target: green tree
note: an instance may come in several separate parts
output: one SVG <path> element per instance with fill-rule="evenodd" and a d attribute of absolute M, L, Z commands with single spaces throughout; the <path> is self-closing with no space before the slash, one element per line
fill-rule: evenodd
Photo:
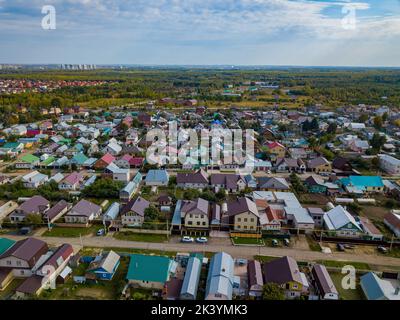
<path fill-rule="evenodd" d="M 263 286 L 262 296 L 263 300 L 285 300 L 285 296 L 283 288 L 282 288 L 278 285 L 274 283 L 268 283 Z"/>
<path fill-rule="evenodd" d="M 383 120 L 381 116 L 376 116 L 374 119 L 374 124 L 375 128 L 379 130 L 382 129 L 383 124 Z"/>
<path fill-rule="evenodd" d="M 153 206 L 149 206 L 151 207 L 146 208 L 144 212 L 145 216 L 145 221 L 157 221 L 160 215 L 160 211 L 155 207 Z"/>

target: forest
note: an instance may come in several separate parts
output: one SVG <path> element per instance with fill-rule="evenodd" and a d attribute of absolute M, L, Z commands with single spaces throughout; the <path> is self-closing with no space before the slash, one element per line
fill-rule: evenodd
<path fill-rule="evenodd" d="M 10 124 L 40 120 L 41 116 L 40 110 L 52 107 L 70 107 L 76 105 L 92 108 L 105 108 L 166 97 L 186 99 L 197 99 L 201 104 L 229 106 L 230 103 L 241 106 L 252 107 L 268 107 L 277 103 L 283 106 L 298 108 L 314 104 L 321 104 L 329 108 L 350 105 L 362 104 L 400 106 L 400 69 L 376 68 L 307 68 L 239 69 L 161 68 L 113 69 L 101 69 L 89 71 L 63 71 L 59 70 L 43 71 L 20 70 L 11 72 L 6 70 L 0 71 L 0 81 L 8 79 L 51 80 L 101 80 L 110 82 L 103 85 L 94 87 L 69 87 L 47 92 L 28 92 L 17 94 L 0 94 L 0 122 L 6 122 Z M 279 84 L 279 90 L 260 89 L 255 91 L 243 90 L 243 87 L 250 87 L 257 82 Z M 225 96 L 221 94 L 226 87 L 242 88 L 242 95 L 238 97 Z M 20 104 L 30 111 L 20 119 L 15 113 L 16 109 Z"/>

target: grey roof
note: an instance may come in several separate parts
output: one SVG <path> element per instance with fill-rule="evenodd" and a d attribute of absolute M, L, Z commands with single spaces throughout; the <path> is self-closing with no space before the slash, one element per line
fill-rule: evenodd
<path fill-rule="evenodd" d="M 105 213 L 103 219 L 104 220 L 112 220 L 116 219 L 119 213 L 120 209 L 120 204 L 117 202 L 113 202 L 115 203 L 112 203 Z"/>
<path fill-rule="evenodd" d="M 116 265 L 119 261 L 120 260 L 120 256 L 116 253 L 114 251 L 110 251 L 107 255 L 102 258 L 101 260 L 92 262 L 89 267 L 89 271 L 93 271 L 100 268 L 104 269 L 107 273 L 112 273 Z"/>
<path fill-rule="evenodd" d="M 197 257 L 190 257 L 187 265 L 185 274 L 184 279 L 181 290 L 180 295 L 186 297 L 184 296 L 189 296 L 193 298 L 194 299 L 196 299 L 199 282 L 201 273 L 202 264 L 201 260 Z"/>
<path fill-rule="evenodd" d="M 311 169 L 322 165 L 329 164 L 329 162 L 326 158 L 322 157 L 319 157 L 312 159 L 307 162 L 307 167 Z"/>
<path fill-rule="evenodd" d="M 257 179 L 258 181 L 258 186 L 259 188 L 268 189 L 277 189 L 286 190 L 290 189 L 289 185 L 285 179 L 280 177 L 261 177 Z"/>
<path fill-rule="evenodd" d="M 238 181 L 241 177 L 235 174 L 211 174 L 210 179 L 211 186 L 212 185 L 224 185 L 226 188 L 231 189 L 236 189 Z"/>
<path fill-rule="evenodd" d="M 145 213 L 145 209 L 149 207 L 150 206 L 150 202 L 141 197 L 137 197 L 139 198 L 133 199 L 130 201 L 123 207 L 121 211 L 121 215 L 123 215 L 127 213 L 132 211 L 133 212 L 140 216 L 144 217 Z"/>
<path fill-rule="evenodd" d="M 351 223 L 355 226 L 361 231 L 363 231 L 362 230 L 355 220 L 353 216 L 344 208 L 340 205 L 336 207 L 327 212 L 324 216 L 324 221 L 329 230 L 337 230 L 342 228 L 348 224 Z"/>
<path fill-rule="evenodd" d="M 164 183 L 168 181 L 169 180 L 169 176 L 166 170 L 149 170 L 149 171 L 146 176 L 146 180 L 145 178 L 146 183 L 158 182 L 162 182 Z"/>
<path fill-rule="evenodd" d="M 210 265 L 207 279 L 206 292 L 206 297 L 211 294 L 220 294 L 226 296 L 230 301 L 232 298 L 233 285 L 234 271 L 234 263 L 233 259 L 228 253 L 221 252 L 214 255 L 211 261 Z"/>
<path fill-rule="evenodd" d="M 68 214 L 68 215 L 72 215 L 85 216 L 89 217 L 94 213 L 101 211 L 101 207 L 89 201 L 82 199 L 76 204 Z"/>

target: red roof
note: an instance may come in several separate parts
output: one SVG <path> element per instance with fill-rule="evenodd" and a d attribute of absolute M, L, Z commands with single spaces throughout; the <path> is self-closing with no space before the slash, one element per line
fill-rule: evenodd
<path fill-rule="evenodd" d="M 131 165 L 138 166 L 142 165 L 144 161 L 144 158 L 140 157 L 134 157 L 136 158 L 132 158 L 130 162 Z"/>
<path fill-rule="evenodd" d="M 285 147 L 280 143 L 275 141 L 270 143 L 266 146 L 271 149 L 278 147 L 283 148 Z"/>
<path fill-rule="evenodd" d="M 111 164 L 114 160 L 115 162 L 116 158 L 110 154 L 108 153 L 104 155 L 101 159 L 103 161 L 108 164 Z"/>

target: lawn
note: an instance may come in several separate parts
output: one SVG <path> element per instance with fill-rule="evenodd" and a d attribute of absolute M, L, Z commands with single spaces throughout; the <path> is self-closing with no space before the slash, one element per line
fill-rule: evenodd
<path fill-rule="evenodd" d="M 366 263 L 359 262 L 343 261 L 324 260 L 320 260 L 316 262 L 325 265 L 326 267 L 341 268 L 347 265 L 351 265 L 352 266 L 358 270 L 371 270 L 371 267 Z"/>
<path fill-rule="evenodd" d="M 114 234 L 114 238 L 118 239 L 119 240 L 123 240 L 141 242 L 147 242 L 158 243 L 167 242 L 169 238 L 165 235 L 159 234 L 146 234 L 130 232 L 129 231 L 127 232 L 119 232 Z"/>
<path fill-rule="evenodd" d="M 68 237 L 73 238 L 94 234 L 100 229 L 103 227 L 99 225 L 94 225 L 92 226 L 87 228 L 83 228 L 55 227 L 50 231 L 46 231 L 43 235 L 43 236 L 48 237 Z"/>
<path fill-rule="evenodd" d="M 254 256 L 254 259 L 262 263 L 266 263 L 277 259 L 280 257 L 263 256 L 258 255 Z"/>
<path fill-rule="evenodd" d="M 264 239 L 248 238 L 240 238 L 234 237 L 236 238 L 231 238 L 232 241 L 234 245 L 257 245 L 264 246 L 265 244 L 263 240 Z"/>
<path fill-rule="evenodd" d="M 342 280 L 345 275 L 344 275 L 340 273 L 335 273 L 331 272 L 329 273 L 336 288 L 339 294 L 339 298 L 343 300 L 364 300 L 364 296 L 361 288 L 359 283 L 357 283 L 356 287 L 357 288 L 353 290 L 351 289 L 344 289 L 341 284 Z"/>
<path fill-rule="evenodd" d="M 307 235 L 306 238 L 308 244 L 311 251 L 321 252 L 321 248 L 320 244 L 316 241 L 310 236 Z"/>

